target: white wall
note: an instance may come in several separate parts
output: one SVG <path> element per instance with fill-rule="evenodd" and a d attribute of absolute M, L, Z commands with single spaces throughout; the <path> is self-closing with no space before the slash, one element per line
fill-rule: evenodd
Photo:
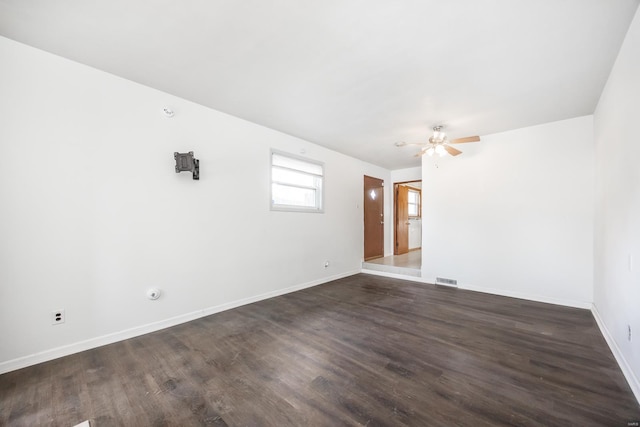
<path fill-rule="evenodd" d="M 306 142 L 0 37 L 0 146 L 2 155 L 0 181 L 0 372 L 184 321 L 231 306 L 360 271 L 363 252 L 363 174 L 372 175 L 390 181 L 390 172 Z M 306 149 L 306 156 L 325 163 L 325 214 L 270 212 L 269 208 L 269 153 L 271 148 L 296 153 Z M 188 173 L 175 174 L 173 152 L 193 151 L 201 161 L 201 181 L 193 181 Z M 50 326 L 51 310 L 66 309 L 66 324 Z M 157 301 L 146 300 L 145 291 L 151 286 L 160 288 L 164 295 Z M 169 104 L 177 114 L 169 120 L 160 113 Z M 391 248 L 391 223 L 386 227 L 387 248 Z"/>
<path fill-rule="evenodd" d="M 413 181 L 420 181 L 422 178 L 422 167 L 415 167 L 413 168 L 409 168 L 394 170 L 391 171 L 391 179 L 392 183 L 408 182 Z"/>
<path fill-rule="evenodd" d="M 486 136 L 478 143 L 464 145 L 462 156 L 437 159 L 426 156 L 423 160 L 423 246 L 422 277 L 430 281 L 438 277 L 457 279 L 459 287 L 536 300 L 590 308 L 593 291 L 593 187 L 594 179 L 592 117 L 588 116 Z"/>
<path fill-rule="evenodd" d="M 640 13 L 636 14 L 598 104 L 594 117 L 596 153 L 596 224 L 594 305 L 608 339 L 638 399 L 640 399 L 640 269 L 640 140 L 639 136 L 640 110 L 638 103 L 640 99 Z M 632 341 L 628 340 L 628 324 L 632 329 Z"/>

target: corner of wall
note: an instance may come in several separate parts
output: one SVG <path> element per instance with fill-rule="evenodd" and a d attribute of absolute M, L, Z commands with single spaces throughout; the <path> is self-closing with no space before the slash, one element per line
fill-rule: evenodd
<path fill-rule="evenodd" d="M 613 337 L 607 328 L 599 313 L 595 304 L 593 304 L 591 310 L 594 318 L 603 336 L 614 356 L 637 401 L 640 405 L 640 382 L 634 373 L 629 363 L 628 363 Z"/>

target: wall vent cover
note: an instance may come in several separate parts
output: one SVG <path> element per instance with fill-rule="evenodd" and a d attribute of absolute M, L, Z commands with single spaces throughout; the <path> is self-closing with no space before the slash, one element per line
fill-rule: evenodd
<path fill-rule="evenodd" d="M 457 280 L 453 279 L 444 278 L 440 277 L 436 277 L 436 284 L 444 284 L 452 286 L 457 286 Z"/>

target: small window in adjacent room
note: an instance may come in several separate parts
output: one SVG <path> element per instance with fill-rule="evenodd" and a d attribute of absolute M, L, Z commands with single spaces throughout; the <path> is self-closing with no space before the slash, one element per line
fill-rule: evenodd
<path fill-rule="evenodd" d="M 305 212 L 323 212 L 323 187 L 324 171 L 323 164 L 313 161 L 277 151 L 271 151 L 271 210 L 279 210 Z"/>
<path fill-rule="evenodd" d="M 421 215 L 421 191 L 413 189 L 408 189 L 408 217 L 419 218 Z"/>

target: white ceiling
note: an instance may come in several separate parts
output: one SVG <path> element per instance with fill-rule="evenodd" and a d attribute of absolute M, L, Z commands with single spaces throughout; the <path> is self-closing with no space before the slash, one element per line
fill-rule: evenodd
<path fill-rule="evenodd" d="M 444 123 L 450 138 L 486 134 L 585 115 L 592 113 L 640 0 L 171 0 L 0 0 L 0 35 L 33 46 L 198 103 L 307 140 L 390 169 L 419 166 L 415 147 L 394 147 L 397 141 L 422 142 L 430 135 L 430 127 Z"/>

